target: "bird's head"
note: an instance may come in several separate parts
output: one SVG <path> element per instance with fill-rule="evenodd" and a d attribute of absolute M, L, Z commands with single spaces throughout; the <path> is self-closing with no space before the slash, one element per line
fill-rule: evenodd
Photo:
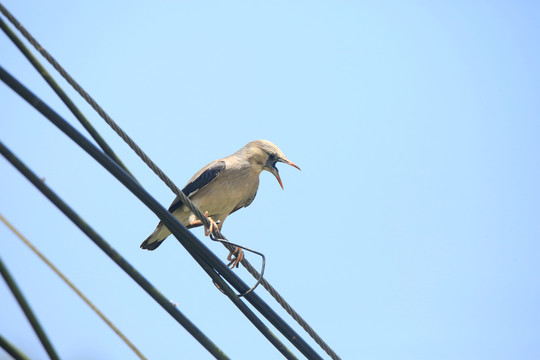
<path fill-rule="evenodd" d="M 274 175 L 283 190 L 283 185 L 276 164 L 280 162 L 290 165 L 301 171 L 300 167 L 288 160 L 281 150 L 276 145 L 269 141 L 265 140 L 257 140 L 251 142 L 244 147 L 241 151 L 244 150 L 249 154 L 250 161 L 261 166 L 263 171 L 264 170 L 268 171 Z"/>

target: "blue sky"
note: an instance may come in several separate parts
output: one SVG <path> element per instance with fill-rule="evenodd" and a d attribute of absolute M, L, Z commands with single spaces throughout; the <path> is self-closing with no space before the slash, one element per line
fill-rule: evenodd
<path fill-rule="evenodd" d="M 263 174 L 255 203 L 228 218 L 222 230 L 228 238 L 263 252 L 267 257 L 267 278 L 343 359 L 540 359 L 540 220 L 540 141 L 540 3 L 520 1 L 247 2 L 130 2 L 8 1 L 3 3 L 181 188 L 202 165 L 230 154 L 255 138 L 272 140 L 303 170 L 280 166 L 285 192 L 268 172 Z M 277 359 L 280 355 L 220 292 L 172 237 L 153 253 L 138 248 L 155 226 L 158 219 L 93 160 L 5 86 L 0 86 L 0 139 L 118 250 L 230 357 L 236 359 Z M 150 359 L 207 359 L 211 356 L 36 190 L 6 161 L 0 158 L 0 211 L 74 281 Z M 2 224 L 0 254 L 27 297 L 63 359 L 135 359 L 128 348 Z M 63 81 L 59 81 L 139 180 L 157 200 L 167 207 L 175 196 Z M 0 333 L 34 359 L 46 356 L 6 285 L 0 281 Z M 1 64 L 80 130 L 73 117 L 5 36 L 0 36 Z M 262 288 L 256 291 L 292 324 L 291 320 Z M 202 239 L 222 259 L 228 254 L 223 247 Z M 248 282 L 253 282 L 244 269 L 235 271 Z M 193 232 L 202 238 L 202 228 Z"/>

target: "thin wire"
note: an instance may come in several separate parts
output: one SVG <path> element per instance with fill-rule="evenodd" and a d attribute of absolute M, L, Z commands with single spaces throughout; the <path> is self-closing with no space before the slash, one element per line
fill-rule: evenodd
<path fill-rule="evenodd" d="M 243 297 L 255 290 L 256 287 L 260 284 L 263 279 L 266 263 L 266 258 L 264 254 L 254 250 L 238 244 L 229 241 L 224 239 L 215 238 L 213 234 L 210 234 L 210 239 L 214 241 L 222 243 L 232 247 L 238 247 L 242 249 L 253 253 L 260 256 L 262 258 L 261 273 L 256 282 L 249 290 L 241 294 L 238 294 L 239 297 Z"/>
<path fill-rule="evenodd" d="M 87 304 L 126 344 L 140 359 L 147 359 L 137 348 L 98 308 L 72 283 L 52 262 L 48 259 L 21 233 L 0 213 L 0 220 L 23 242 L 52 270 Z"/>
<path fill-rule="evenodd" d="M 210 222 L 204 215 L 185 195 L 172 181 L 110 117 L 99 105 L 35 39 L 0 2 L 0 10 L 21 33 L 35 48 L 61 75 L 94 109 L 105 121 L 135 152 L 152 170 L 181 200 L 202 223 L 208 228 L 210 228 Z M 261 283 L 275 299 L 304 329 L 333 360 L 340 360 L 340 358 L 307 323 L 264 278 Z M 261 279 L 260 275 L 254 267 L 244 258 L 240 263 L 257 279 Z M 215 237 L 226 240 L 225 236 L 217 229 L 213 232 Z"/>

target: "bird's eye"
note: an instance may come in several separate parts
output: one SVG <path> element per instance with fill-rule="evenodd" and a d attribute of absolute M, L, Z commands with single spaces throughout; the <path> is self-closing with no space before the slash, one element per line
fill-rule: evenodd
<path fill-rule="evenodd" d="M 273 154 L 269 154 L 269 160 L 275 160 L 276 158 L 277 157 Z"/>

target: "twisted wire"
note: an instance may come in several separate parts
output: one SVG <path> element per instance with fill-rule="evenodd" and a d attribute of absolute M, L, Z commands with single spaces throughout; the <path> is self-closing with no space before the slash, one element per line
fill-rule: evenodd
<path fill-rule="evenodd" d="M 69 74 L 39 43 L 0 2 L 0 11 L 20 32 L 34 47 L 88 103 L 104 120 L 128 145 L 141 159 L 180 199 L 203 224 L 205 227 L 210 228 L 210 221 L 173 182 L 120 127 L 105 111 Z M 263 277 L 261 284 L 271 295 L 315 341 L 333 360 L 340 360 L 340 358 L 313 329 L 286 301 Z M 261 278 L 259 272 L 244 258 L 241 263 L 251 275 L 257 279 Z M 218 229 L 214 229 L 214 234 L 218 239 L 228 240 Z M 230 244 L 222 243 L 229 251 L 235 250 Z"/>
<path fill-rule="evenodd" d="M 320 336 L 315 331 L 286 301 L 272 285 L 263 277 L 260 283 L 269 293 L 286 311 L 314 340 L 333 360 L 340 360 L 340 358 Z M 252 276 L 258 279 L 260 275 L 256 269 L 246 260 L 242 260 L 241 263 Z"/>

